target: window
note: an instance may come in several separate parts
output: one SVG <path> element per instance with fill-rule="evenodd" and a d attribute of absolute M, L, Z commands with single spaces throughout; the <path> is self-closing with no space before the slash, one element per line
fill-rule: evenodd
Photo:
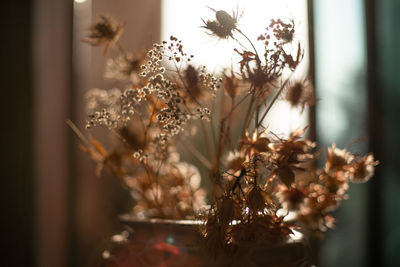
<path fill-rule="evenodd" d="M 239 28 L 252 40 L 256 40 L 259 35 L 264 32 L 271 19 L 281 18 L 286 19 L 294 19 L 296 27 L 296 37 L 306 49 L 305 58 L 295 73 L 295 77 L 301 79 L 307 77 L 309 63 L 307 1 L 303 0 L 283 0 L 277 1 L 273 0 L 255 1 L 257 0 L 214 1 L 206 0 L 196 1 L 162 0 L 162 15 L 161 32 L 162 40 L 168 40 L 171 34 L 183 40 L 186 50 L 195 55 L 195 62 L 200 65 L 206 65 L 211 71 L 219 71 L 224 68 L 234 66 L 234 71 L 239 71 L 238 65 L 239 55 L 233 52 L 233 48 L 241 48 L 237 43 L 230 39 L 226 40 L 221 40 L 211 36 L 207 38 L 205 29 L 200 26 L 205 25 L 201 19 L 214 19 L 216 10 L 222 9 L 228 12 L 238 12 L 239 18 Z M 293 130 L 303 128 L 308 125 L 308 109 L 300 114 L 300 109 L 292 108 L 286 101 L 278 101 L 264 121 L 264 125 L 270 130 L 278 134 L 288 135 Z M 264 48 L 255 42 L 256 49 L 262 54 Z M 251 50 L 246 40 L 239 40 L 246 47 Z"/>
<path fill-rule="evenodd" d="M 184 40 L 188 49 L 193 50 L 198 59 L 215 58 L 219 64 L 207 67 L 212 70 L 233 63 L 224 54 L 225 49 L 232 49 L 227 42 L 210 39 L 206 44 L 203 38 L 199 41 L 195 36 L 204 36 L 201 18 L 213 18 L 212 8 L 245 11 L 239 23 L 251 26 L 252 37 L 256 37 L 263 29 L 269 18 L 276 16 L 288 8 L 294 17 L 299 16 L 296 23 L 302 30 L 298 32 L 307 43 L 308 15 L 314 16 L 315 75 L 318 103 L 316 121 L 318 139 L 327 144 L 335 141 L 339 144 L 364 153 L 367 145 L 367 113 L 372 114 L 367 108 L 367 84 L 370 92 L 374 121 L 369 121 L 371 142 L 380 154 L 376 157 L 383 162 L 379 168 L 382 176 L 372 181 L 373 188 L 369 185 L 351 189 L 351 197 L 338 213 L 339 221 L 335 230 L 328 233 L 320 248 L 319 266 L 380 266 L 380 260 L 385 258 L 384 266 L 399 266 L 399 235 L 398 196 L 399 191 L 397 154 L 399 150 L 398 125 L 399 78 L 397 64 L 400 60 L 398 51 L 399 43 L 397 31 L 400 26 L 397 14 L 399 9 L 398 0 L 354 0 L 317 1 L 311 0 L 216 1 L 152 0 L 141 1 L 123 0 L 118 1 L 98 0 L 74 0 L 74 44 L 73 52 L 74 92 L 68 87 L 69 47 L 63 47 L 63 40 L 47 33 L 57 33 L 66 38 L 70 31 L 72 3 L 57 1 L 50 5 L 40 1 L 35 2 L 34 22 L 39 23 L 40 32 L 33 32 L 33 41 L 40 44 L 41 53 L 35 53 L 35 78 L 47 85 L 35 90 L 37 106 L 47 112 L 35 111 L 34 117 L 45 124 L 47 128 L 41 128 L 42 124 L 35 125 L 42 141 L 48 142 L 47 135 L 54 125 L 45 119 L 50 117 L 56 123 L 58 143 L 49 150 L 35 147 L 35 167 L 44 175 L 35 179 L 39 189 L 32 194 L 42 198 L 36 200 L 41 212 L 48 212 L 46 203 L 57 203 L 52 210 L 59 212 L 56 221 L 53 214 L 42 217 L 43 213 L 37 213 L 39 230 L 36 234 L 43 243 L 38 242 L 39 262 L 49 262 L 55 266 L 66 266 L 65 259 L 69 257 L 70 265 L 89 266 L 88 257 L 97 253 L 93 248 L 98 246 L 100 239 L 93 230 L 113 228 L 102 220 L 112 213 L 109 204 L 103 199 L 116 196 L 93 175 L 93 167 L 87 157 L 76 151 L 72 158 L 78 162 L 76 167 L 66 154 L 62 159 L 51 156 L 60 154 L 58 147 L 67 151 L 69 129 L 63 127 L 69 108 L 76 114 L 83 114 L 83 95 L 85 90 L 92 87 L 107 88 L 111 84 L 101 79 L 103 62 L 102 51 L 81 45 L 79 41 L 90 24 L 99 15 L 105 13 L 121 18 L 130 30 L 140 33 L 133 39 L 124 39 L 130 50 L 141 49 L 151 42 L 166 38 L 173 34 Z M 288 109 L 287 119 L 293 121 L 292 127 L 297 127 L 295 120 L 303 125 L 308 122 L 294 117 Z M 195 53 L 198 45 L 210 47 L 205 55 Z M 290 131 L 270 121 L 278 132 Z M 307 14 L 307 3 L 313 3 L 313 14 Z M 309 61 L 303 62 L 304 73 L 308 72 Z M 369 51 L 367 56 L 365 29 L 367 29 Z M 83 124 L 84 117 L 69 117 Z M 48 158 L 56 162 L 46 169 Z M 367 225 L 372 221 L 373 232 L 368 230 Z M 46 50 L 46 40 L 50 45 L 53 50 Z M 75 97 L 71 101 L 73 105 L 69 107 L 68 97 Z M 92 227 L 94 220 L 103 224 Z M 49 181 L 56 183 L 56 187 L 49 187 Z M 50 94 L 53 101 L 46 101 Z M 375 257 L 376 263 L 368 260 Z M 147 32 L 151 32 L 152 38 L 148 37 Z M 85 232 L 89 227 L 93 232 Z"/>

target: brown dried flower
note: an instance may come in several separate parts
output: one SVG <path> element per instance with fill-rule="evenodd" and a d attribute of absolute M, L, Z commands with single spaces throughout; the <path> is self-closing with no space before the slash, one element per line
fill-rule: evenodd
<path fill-rule="evenodd" d="M 301 206 L 301 204 L 303 204 L 306 197 L 307 196 L 305 191 L 301 189 L 291 187 L 289 188 L 283 188 L 279 191 L 280 201 L 285 209 L 290 210 L 299 210 Z"/>
<path fill-rule="evenodd" d="M 302 112 L 304 110 L 305 106 L 313 106 L 316 102 L 316 100 L 314 96 L 313 88 L 310 81 L 306 79 L 307 80 L 300 81 L 290 82 L 287 87 L 286 89 L 286 93 L 284 97 L 285 100 L 289 102 L 291 106 L 296 107 L 300 107 Z"/>
<path fill-rule="evenodd" d="M 139 75 L 142 71 L 146 69 L 146 67 L 142 67 L 144 63 L 145 55 L 139 53 L 135 55 L 128 53 L 124 53 L 113 59 L 108 59 L 106 63 L 105 78 L 126 81 L 130 81 L 136 85 L 139 81 Z"/>
<path fill-rule="evenodd" d="M 359 159 L 355 160 L 351 165 L 345 166 L 345 168 L 350 174 L 350 180 L 355 183 L 362 183 L 368 181 L 374 174 L 374 167 L 379 164 L 379 161 L 375 161 L 373 156 L 372 154 L 368 154 Z"/>
<path fill-rule="evenodd" d="M 203 21 L 205 25 L 204 28 L 211 31 L 211 33 L 215 35 L 220 38 L 224 39 L 232 36 L 233 32 L 236 28 L 237 20 L 237 14 L 229 15 L 226 11 L 220 10 L 216 11 L 214 10 L 216 14 L 216 20 L 207 20 L 207 22 Z"/>
<path fill-rule="evenodd" d="M 354 159 L 354 155 L 353 155 L 344 149 L 338 149 L 334 143 L 332 146 L 328 148 L 328 152 L 325 167 L 326 171 L 328 172 L 332 170 L 337 171 L 342 171 L 346 168 L 343 168 L 348 165 Z"/>
<path fill-rule="evenodd" d="M 293 41 L 295 32 L 295 24 L 293 19 L 288 23 L 284 23 L 281 19 L 277 19 L 277 20 L 272 19 L 270 24 L 269 26 L 272 30 L 274 35 L 278 41 L 282 41 L 284 43 L 289 43 Z"/>
<path fill-rule="evenodd" d="M 259 186 L 255 185 L 250 191 L 247 196 L 248 206 L 250 211 L 253 212 L 253 216 L 256 216 L 263 213 L 265 208 L 266 208 L 266 202 L 264 197 L 263 196 L 263 192 Z"/>
<path fill-rule="evenodd" d="M 238 73 L 225 69 L 222 73 L 210 74 L 205 67 L 197 67 L 192 61 L 194 56 L 186 53 L 182 40 L 170 35 L 169 40 L 154 44 L 146 54 L 133 54 L 125 52 L 118 43 L 121 55 L 108 61 L 107 77 L 119 79 L 126 83 L 125 89 L 93 90 L 87 95 L 89 116 L 88 127 L 104 126 L 112 131 L 112 142 L 106 141 L 107 147 L 93 138 L 87 138 L 73 127 L 82 141 L 83 148 L 98 164 L 98 171 L 105 167 L 112 171 L 130 190 L 137 203 L 132 210 L 137 214 L 152 218 L 193 219 L 205 204 L 207 191 L 202 187 L 200 173 L 208 173 L 213 186 L 209 206 L 202 216 L 205 223 L 202 232 L 206 248 L 213 258 L 223 259 L 218 266 L 241 266 L 248 263 L 253 252 L 262 248 L 287 244 L 295 227 L 320 231 L 333 227 L 334 217 L 330 214 L 348 197 L 349 181 L 358 182 L 368 181 L 374 172 L 377 163 L 371 153 L 359 158 L 344 149 L 338 149 L 335 144 L 329 147 L 325 164 L 321 169 L 317 167 L 316 144 L 303 136 L 306 128 L 292 132 L 289 136 L 278 135 L 268 131 L 262 124 L 265 117 L 278 99 L 285 99 L 294 107 L 304 108 L 316 103 L 310 80 L 292 80 L 289 74 L 293 73 L 303 59 L 304 52 L 301 44 L 295 41 L 295 25 L 293 21 L 272 20 L 265 33 L 257 37 L 263 47 L 263 53 L 259 54 L 252 40 L 239 29 L 237 14 L 214 10 L 216 19 L 205 22 L 203 27 L 216 36 L 237 43 L 241 50 L 234 50 L 241 58 L 237 65 Z M 122 25 L 103 15 L 91 28 L 88 37 L 82 40 L 95 46 L 105 45 L 105 54 L 111 45 L 117 42 L 122 31 Z M 181 160 L 179 148 L 185 149 L 193 155 L 192 163 L 196 160 L 203 165 L 203 169 Z M 197 142 L 191 138 L 203 138 Z"/>
<path fill-rule="evenodd" d="M 104 45 L 105 46 L 104 50 L 104 54 L 106 54 L 110 46 L 118 41 L 123 29 L 123 25 L 117 23 L 110 17 L 102 15 L 95 24 L 90 27 L 90 33 L 86 37 L 81 40 L 94 46 L 100 46 Z"/>

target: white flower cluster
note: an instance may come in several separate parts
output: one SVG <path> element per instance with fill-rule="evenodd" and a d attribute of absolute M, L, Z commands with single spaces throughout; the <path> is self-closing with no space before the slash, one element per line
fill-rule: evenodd
<path fill-rule="evenodd" d="M 200 77 L 200 81 L 206 88 L 210 88 L 209 89 L 214 97 L 215 97 L 217 91 L 220 87 L 222 82 L 222 79 L 221 78 L 217 78 L 212 75 L 209 73 L 207 71 L 205 66 L 204 65 L 200 72 L 199 79 Z"/>

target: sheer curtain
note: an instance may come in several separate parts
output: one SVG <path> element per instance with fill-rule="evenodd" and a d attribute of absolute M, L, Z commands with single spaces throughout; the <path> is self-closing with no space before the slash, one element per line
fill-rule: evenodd
<path fill-rule="evenodd" d="M 319 143 L 325 147 L 335 142 L 338 147 L 345 147 L 352 152 L 364 153 L 368 150 L 367 117 L 367 84 L 366 79 L 367 65 L 365 27 L 364 4 L 362 0 L 324 0 L 314 2 L 315 73 L 316 87 L 316 93 L 319 100 L 316 106 L 316 128 Z M 319 263 L 323 266 L 366 266 L 368 260 L 367 256 L 368 230 L 366 222 L 368 219 L 368 184 L 350 186 L 349 197 L 336 213 L 337 220 L 335 229 L 327 231 L 324 238 L 320 243 L 319 254 Z"/>

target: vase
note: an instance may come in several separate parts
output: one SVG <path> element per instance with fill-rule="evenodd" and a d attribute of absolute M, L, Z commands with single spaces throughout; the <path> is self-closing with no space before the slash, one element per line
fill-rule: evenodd
<path fill-rule="evenodd" d="M 262 247 L 253 250 L 251 256 L 251 260 L 243 259 L 234 255 L 218 255 L 217 259 L 212 259 L 202 249 L 200 245 L 202 241 L 199 229 L 202 223 L 201 221 L 187 220 L 143 219 L 139 219 L 132 215 L 124 215 L 120 217 L 122 223 L 130 230 L 131 234 L 129 240 L 115 250 L 105 266 L 110 267 L 183 267 L 187 266 L 192 267 L 230 267 L 235 266 L 255 267 L 264 266 L 283 267 L 308 266 L 307 255 L 307 246 L 300 240 L 274 246 Z"/>

